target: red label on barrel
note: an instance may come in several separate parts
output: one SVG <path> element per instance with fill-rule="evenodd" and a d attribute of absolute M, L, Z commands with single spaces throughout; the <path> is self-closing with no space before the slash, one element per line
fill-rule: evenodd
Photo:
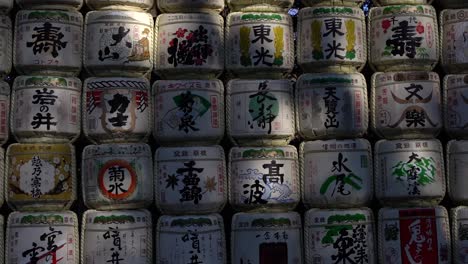
<path fill-rule="evenodd" d="M 411 209 L 409 210 L 400 210 L 399 214 L 400 218 L 400 235 L 402 258 L 402 264 L 438 264 L 438 251 L 437 230 L 435 214 L 435 209 Z"/>

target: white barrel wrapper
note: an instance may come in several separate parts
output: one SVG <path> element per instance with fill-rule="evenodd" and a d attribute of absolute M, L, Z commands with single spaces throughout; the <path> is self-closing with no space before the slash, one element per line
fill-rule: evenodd
<path fill-rule="evenodd" d="M 367 208 L 358 208 L 354 209 L 343 209 L 339 210 L 325 209 L 311 209 L 305 213 L 304 235 L 305 263 L 376 263 L 376 257 L 377 244 L 375 240 L 375 230 L 373 214 L 371 210 Z"/>
<path fill-rule="evenodd" d="M 468 130 L 466 129 L 468 126 L 468 115 L 465 114 L 468 112 L 468 74 L 460 74 L 456 75 L 445 75 L 443 82 L 443 104 L 444 126 L 445 130 L 450 137 L 455 138 L 468 138 Z"/>
<path fill-rule="evenodd" d="M 302 228 L 300 215 L 295 212 L 285 212 L 281 213 L 238 213 L 234 215 L 232 219 L 231 238 L 231 263 L 247 263 L 251 264 L 274 263 L 282 263 L 299 264 L 303 263 L 302 256 Z"/>
<path fill-rule="evenodd" d="M 429 139 L 427 140 L 381 140 L 376 143 L 375 148 L 375 156 L 374 160 L 375 190 L 376 196 L 383 205 L 393 206 L 397 205 L 402 206 L 425 206 L 436 205 L 443 199 L 446 189 L 446 185 L 442 144 L 438 139 Z"/>
<path fill-rule="evenodd" d="M 29 75 L 75 76 L 79 74 L 82 66 L 83 36 L 83 15 L 77 11 L 49 10 L 21 10 L 16 14 L 14 44 L 13 61 L 15 68 L 20 74 Z"/>
<path fill-rule="evenodd" d="M 156 237 L 156 249 L 157 255 L 156 264 L 164 264 L 168 263 L 173 264 L 201 263 L 226 264 L 227 255 L 223 219 L 220 214 L 211 214 L 207 215 L 173 216 L 164 215 L 158 219 Z"/>
<path fill-rule="evenodd" d="M 417 263 L 432 263 L 447 264 L 451 263 L 451 246 L 449 220 L 447 210 L 441 206 L 436 207 L 418 208 L 383 208 L 379 210 L 378 225 L 378 245 L 379 263 L 400 263 L 404 264 Z"/>
<path fill-rule="evenodd" d="M 253 146 L 254 145 L 266 146 L 271 145 L 287 145 L 295 135 L 295 112 L 293 98 L 293 82 L 285 79 L 277 80 L 255 80 L 235 79 L 229 81 L 227 85 L 226 107 L 227 123 L 227 133 L 234 144 Z"/>
<path fill-rule="evenodd" d="M 300 148 L 302 200 L 306 206 L 310 207 L 331 208 L 343 208 L 361 206 L 369 204 L 372 200 L 374 192 L 372 156 L 370 143 L 365 139 L 356 139 L 354 140 L 341 140 L 311 141 L 302 143 Z"/>
<path fill-rule="evenodd" d="M 86 205 L 90 208 L 106 210 L 109 209 L 123 209 L 142 208 L 151 205 L 153 200 L 153 170 L 152 153 L 149 145 L 140 143 L 132 143 L 130 144 L 113 144 L 91 145 L 84 148 L 82 158 L 82 177 L 83 198 Z"/>
<path fill-rule="evenodd" d="M 11 264 L 34 263 L 48 263 L 48 261 L 58 261 L 55 263 L 72 264 L 80 264 L 79 249 L 80 240 L 78 230 L 78 220 L 76 214 L 70 211 L 56 211 L 44 212 L 14 212 L 9 215 L 6 234 L 6 238 L 5 263 Z"/>
<path fill-rule="evenodd" d="M 372 8 L 369 14 L 368 26 L 369 30 L 369 64 L 377 71 L 429 71 L 433 69 L 439 60 L 440 49 L 439 32 L 437 21 L 436 10 L 430 5 L 395 5 L 391 6 Z M 411 41 L 405 41 L 405 36 L 411 36 Z"/>
<path fill-rule="evenodd" d="M 162 145 L 199 144 L 217 144 L 223 139 L 225 128 L 225 117 L 224 88 L 223 83 L 219 80 L 157 80 L 153 85 L 152 94 L 154 105 L 154 129 L 153 134 L 157 142 Z"/>
<path fill-rule="evenodd" d="M 151 14 L 143 12 L 114 10 L 106 11 L 91 11 L 86 14 L 84 40 L 83 65 L 89 74 L 93 76 L 115 76 L 140 77 L 151 72 L 153 66 L 154 28 L 153 18 Z"/>
<path fill-rule="evenodd" d="M 15 79 L 13 86 L 11 109 L 11 114 L 10 125 L 12 133 L 17 140 L 23 143 L 27 142 L 56 143 L 72 142 L 79 137 L 81 130 L 81 100 L 82 84 L 79 78 L 71 77 L 30 76 L 20 76 Z"/>
<path fill-rule="evenodd" d="M 300 201 L 300 184 L 298 154 L 295 146 L 284 146 L 280 147 L 235 147 L 230 150 L 228 175 L 229 183 L 229 202 L 236 210 L 255 210 L 276 211 L 293 210 Z"/>
<path fill-rule="evenodd" d="M 196 214 L 216 212 L 220 212 L 224 206 L 227 200 L 227 182 L 224 149 L 220 146 L 193 146 L 191 147 L 161 147 L 156 150 L 155 159 L 155 185 L 156 205 L 164 214 Z"/>

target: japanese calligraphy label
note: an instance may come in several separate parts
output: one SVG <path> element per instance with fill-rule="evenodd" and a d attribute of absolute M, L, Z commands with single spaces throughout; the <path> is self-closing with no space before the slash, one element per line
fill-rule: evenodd
<path fill-rule="evenodd" d="M 224 66 L 224 33 L 223 29 L 224 21 L 220 15 L 212 13 L 189 13 L 181 14 L 163 14 L 159 16 L 156 21 L 157 35 L 157 41 L 155 52 L 155 63 L 154 68 L 156 72 L 167 78 L 180 79 L 197 78 L 215 78 L 222 73 Z"/>
<path fill-rule="evenodd" d="M 0 81 L 0 144 L 5 144 L 9 136 L 9 130 L 10 126 L 9 125 L 10 103 L 10 89 L 9 84 L 3 81 Z"/>
<path fill-rule="evenodd" d="M 456 10 L 443 10 L 440 17 L 442 41 L 442 53 L 441 62 L 446 72 L 455 73 L 462 72 L 466 72 L 465 68 L 467 67 L 468 63 L 468 13 L 468 9 L 458 9 Z"/>
<path fill-rule="evenodd" d="M 227 110 L 227 132 L 233 142 L 237 144 L 256 145 L 286 145 L 295 136 L 295 118 L 293 98 L 293 83 L 289 80 L 243 80 L 238 79 L 229 81 L 227 88 L 227 96 L 226 100 Z"/>
<path fill-rule="evenodd" d="M 465 173 L 468 168 L 468 141 L 464 140 L 456 141 L 458 140 L 453 140 L 448 142 L 447 147 L 447 156 L 446 162 L 447 170 L 448 186 L 447 190 L 451 200 L 457 204 L 464 204 L 468 199 L 468 195 L 465 188 L 464 189 L 465 184 L 468 184 L 468 180 Z"/>
<path fill-rule="evenodd" d="M 151 204 L 153 199 L 153 179 L 152 156 L 150 146 L 146 144 L 134 143 L 132 144 L 113 144 L 91 145 L 84 148 L 82 158 L 82 181 L 84 202 L 88 207 L 96 209 L 119 209 L 142 208 Z"/>
<path fill-rule="evenodd" d="M 299 19 L 298 32 L 300 36 L 298 43 L 298 63 L 305 71 L 320 72 L 351 72 L 360 71 L 365 65 L 367 58 L 366 26 L 364 12 L 358 7 L 316 7 L 302 9 L 299 14 Z"/>
<path fill-rule="evenodd" d="M 216 144 L 220 142 L 224 135 L 225 125 L 224 89 L 223 84 L 220 80 L 158 80 L 153 85 L 153 101 L 155 105 L 154 114 L 155 118 L 153 135 L 158 142 L 163 145 L 180 144 L 183 142 L 197 142 L 201 144 Z"/>
<path fill-rule="evenodd" d="M 227 4 L 232 11 L 243 11 L 241 12 L 254 11 L 263 12 L 267 11 L 276 12 L 282 12 L 289 9 L 293 4 L 295 0 L 227 0 Z"/>
<path fill-rule="evenodd" d="M 86 0 L 86 3 L 88 7 L 95 10 L 116 9 L 117 5 L 119 10 L 135 10 L 139 11 L 148 10 L 154 6 L 152 5 L 155 5 L 156 0 L 104 0 L 106 1 L 98 0 Z"/>
<path fill-rule="evenodd" d="M 16 3 L 20 5 L 23 9 L 60 9 L 64 10 L 73 9 L 78 10 L 82 7 L 84 0 L 50 0 L 46 1 L 42 0 L 16 0 Z M 110 0 L 105 0 L 108 1 Z"/>
<path fill-rule="evenodd" d="M 429 138 L 436 137 L 443 128 L 442 115 L 440 83 L 438 74 L 434 72 L 394 72 L 392 73 L 375 73 L 372 77 L 371 102 L 371 127 L 379 136 L 387 138 Z"/>
<path fill-rule="evenodd" d="M 37 212 L 33 213 L 21 212 L 15 212 L 11 213 L 8 219 L 6 238 L 6 259 L 5 263 L 14 264 L 32 263 L 41 264 L 79 264 L 79 246 L 78 223 L 77 216 L 72 211 L 63 211 L 59 212 Z"/>
<path fill-rule="evenodd" d="M 70 207 L 76 197 L 75 155 L 74 148 L 71 144 L 21 144 L 18 143 L 8 146 L 6 162 L 7 163 L 6 176 L 6 200 L 13 209 L 17 210 L 62 210 Z"/>
<path fill-rule="evenodd" d="M 296 89 L 297 88 L 295 101 L 298 111 L 297 115 L 298 123 L 298 132 L 304 137 L 308 139 L 324 138 L 357 137 L 361 136 L 367 131 L 368 123 L 367 88 L 365 79 L 362 74 L 357 73 L 353 74 L 305 74 L 298 78 Z"/>
<path fill-rule="evenodd" d="M 231 234 L 231 263 L 252 264 L 266 264 L 270 263 L 281 264 L 302 264 L 302 231 L 301 218 L 299 214 L 295 212 L 286 212 L 284 213 L 238 213 L 233 216 Z"/>
<path fill-rule="evenodd" d="M 436 13 L 435 9 L 430 5 L 395 5 L 391 6 L 373 8 L 370 12 L 369 17 L 369 42 L 370 50 L 369 59 L 370 65 L 378 71 L 393 71 L 416 70 L 430 71 L 434 68 L 439 58 L 439 37 Z"/>
<path fill-rule="evenodd" d="M 413 264 L 420 263 L 447 264 L 451 263 L 451 247 L 449 221 L 446 209 L 440 206 L 425 208 L 382 208 L 379 212 L 378 230 L 379 258 L 379 263 L 398 264 Z"/>
<path fill-rule="evenodd" d="M 86 79 L 84 84 L 83 105 L 83 129 L 86 136 L 94 142 L 104 143 L 105 142 L 123 142 L 144 141 L 150 136 L 152 125 L 152 120 L 151 113 L 152 105 L 149 94 L 150 90 L 150 85 L 148 80 L 144 78 L 124 78 L 114 77 L 112 78 L 90 78 Z"/>
<path fill-rule="evenodd" d="M 12 66 L 12 47 L 13 43 L 12 24 L 11 20 L 8 16 L 0 15 L 0 72 L 0 76 L 4 76 L 10 73 Z"/>
<path fill-rule="evenodd" d="M 81 127 L 81 93 L 82 85 L 80 79 L 72 77 L 19 76 L 15 80 L 13 87 L 12 100 L 12 110 L 10 123 L 12 132 L 16 139 L 20 142 L 65 142 L 74 141 L 79 135 Z"/>
<path fill-rule="evenodd" d="M 468 207 L 464 206 L 458 206 L 460 207 L 453 208 L 451 212 L 451 217 L 452 223 L 451 227 L 452 233 L 451 231 L 452 239 L 452 251 L 453 263 L 459 264 L 468 263 Z"/>
<path fill-rule="evenodd" d="M 375 237 L 372 211 L 366 207 L 361 209 L 344 209 L 340 210 L 312 209 L 306 212 L 305 216 L 304 237 L 306 263 L 316 264 L 325 263 L 367 264 L 377 263 L 375 252 L 377 248 L 374 238 Z"/>
<path fill-rule="evenodd" d="M 171 0 L 158 0 L 157 3 L 160 10 L 167 13 L 181 13 L 188 12 L 192 13 L 201 12 L 210 12 L 217 13 L 221 12 L 224 8 L 225 4 L 223 0 L 175 0 L 177 1 Z"/>
<path fill-rule="evenodd" d="M 245 148 L 236 147 L 232 148 L 229 155 L 229 183 L 230 193 L 229 202 L 234 207 L 241 210 L 267 208 L 271 210 L 279 209 L 283 210 L 288 209 L 292 210 L 300 200 L 300 184 L 298 160 L 298 156 L 296 148 L 292 146 L 286 146 L 282 147 L 262 148 L 261 147 L 251 148 L 243 147 Z"/>
<path fill-rule="evenodd" d="M 431 140 L 381 140 L 376 143 L 375 148 L 375 189 L 376 195 L 380 202 L 386 205 L 427 205 L 438 204 L 443 198 L 445 194 L 446 186 L 442 145 L 437 139 Z"/>
<path fill-rule="evenodd" d="M 282 74 L 290 72 L 293 68 L 294 64 L 294 51 L 292 23 L 292 19 L 288 14 L 282 13 L 270 13 L 266 12 L 258 13 L 253 12 L 245 13 L 236 12 L 228 14 L 226 28 L 226 69 L 235 74 L 245 76 L 256 76 L 253 78 L 274 78 L 281 77 Z"/>
<path fill-rule="evenodd" d="M 169 216 L 165 215 L 160 217 L 157 224 L 156 245 L 157 259 L 156 263 L 165 264 L 196 264 L 209 263 L 226 264 L 226 242 L 224 233 L 223 218 L 218 214 L 210 214 L 208 215 L 176 216 Z"/>
<path fill-rule="evenodd" d="M 335 208 L 340 207 L 354 207 L 368 204 L 372 200 L 373 194 L 373 175 L 371 151 L 370 143 L 364 139 L 358 139 L 354 140 L 339 140 L 313 141 L 302 143 L 300 149 L 300 157 L 303 165 L 301 175 L 303 201 L 307 206 L 320 208 L 329 207 Z"/>
<path fill-rule="evenodd" d="M 81 264 L 103 263 L 120 264 L 153 264 L 153 260 L 152 217 L 150 212 L 146 210 L 129 210 L 103 211 L 87 210 L 83 216 L 83 223 L 81 236 L 83 241 L 81 251 Z"/>
<path fill-rule="evenodd" d="M 80 12 L 74 11 L 36 10 L 22 10 L 17 13 L 15 26 L 14 57 L 14 66 L 19 73 L 27 75 L 37 74 L 54 75 L 74 76 L 78 75 L 81 69 L 83 22 L 83 18 Z"/>
<path fill-rule="evenodd" d="M 113 10 L 115 11 L 93 11 L 87 13 L 85 23 L 83 63 L 88 73 L 94 76 L 119 76 L 140 77 L 150 72 L 153 65 L 153 37 L 153 17 L 148 13 L 142 12 Z"/>
<path fill-rule="evenodd" d="M 224 151 L 221 146 L 199 147 L 161 147 L 156 150 L 155 159 L 155 187 L 156 206 L 164 213 L 170 213 L 177 214 L 219 212 L 224 206 L 227 199 L 227 182 Z"/>
<path fill-rule="evenodd" d="M 10 12 L 14 5 L 14 0 L 0 0 L 0 12 L 7 14 Z"/>
<path fill-rule="evenodd" d="M 468 75 L 460 74 L 462 75 L 445 75 L 443 82 L 443 103 L 444 125 L 445 130 L 451 137 L 464 138 L 468 138 L 468 132 L 466 129 L 468 126 L 468 116 L 465 114 L 468 109 Z"/>

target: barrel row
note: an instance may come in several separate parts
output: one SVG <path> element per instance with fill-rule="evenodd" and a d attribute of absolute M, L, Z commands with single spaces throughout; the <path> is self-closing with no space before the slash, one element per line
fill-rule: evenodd
<path fill-rule="evenodd" d="M 303 225 L 299 214 L 294 212 L 276 213 L 240 213 L 233 215 L 230 234 L 230 253 L 231 263 L 317 263 L 330 263 L 334 261 L 350 261 L 356 263 L 399 263 L 410 263 L 415 259 L 424 263 L 437 260 L 437 263 L 463 263 L 465 250 L 468 207 L 459 207 L 452 209 L 450 222 L 447 210 L 442 206 L 423 208 L 381 208 L 376 221 L 371 210 L 366 208 L 344 209 L 311 209 L 305 213 Z M 6 235 L 6 262 L 11 263 L 47 259 L 60 259 L 71 263 L 96 263 L 118 263 L 130 261 L 136 263 L 210 263 L 225 264 L 228 258 L 223 218 L 217 214 L 185 216 L 161 216 L 157 221 L 154 233 L 151 212 L 143 210 L 95 211 L 90 209 L 83 214 L 81 234 L 78 234 L 78 220 L 76 215 L 69 211 L 58 212 L 12 213 L 8 219 Z M 24 237 L 28 237 L 28 243 L 24 242 Z"/>

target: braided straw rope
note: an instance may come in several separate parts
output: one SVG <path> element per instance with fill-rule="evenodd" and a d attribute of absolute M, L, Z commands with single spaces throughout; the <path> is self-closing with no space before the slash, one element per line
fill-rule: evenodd
<path fill-rule="evenodd" d="M 90 9 L 95 10 L 116 10 L 139 11 L 147 11 L 152 8 L 156 4 L 156 0 L 104 0 L 106 1 L 100 0 L 85 0 L 86 4 Z M 45 1 L 43 0 L 37 0 L 40 1 Z"/>
<path fill-rule="evenodd" d="M 204 13 L 214 13 L 218 14 L 224 9 L 225 5 L 224 0 L 185 0 L 181 1 L 165 0 L 157 0 L 157 4 L 159 8 L 162 12 L 171 13 L 197 12 Z"/>

